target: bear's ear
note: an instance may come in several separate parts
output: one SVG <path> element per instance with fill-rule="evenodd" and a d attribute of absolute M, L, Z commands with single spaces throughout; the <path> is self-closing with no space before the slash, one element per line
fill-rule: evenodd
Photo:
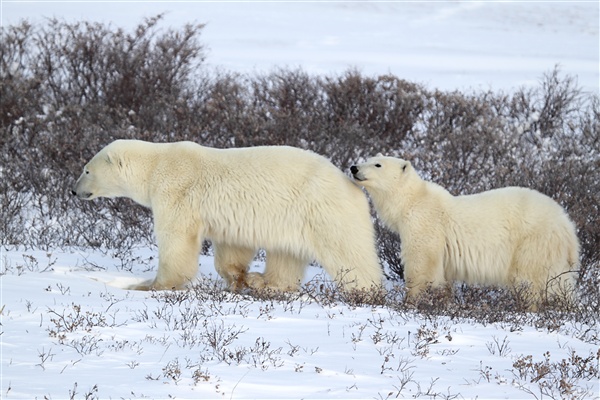
<path fill-rule="evenodd" d="M 378 153 L 377 152 L 376 157 L 383 157 L 382 153 Z"/>

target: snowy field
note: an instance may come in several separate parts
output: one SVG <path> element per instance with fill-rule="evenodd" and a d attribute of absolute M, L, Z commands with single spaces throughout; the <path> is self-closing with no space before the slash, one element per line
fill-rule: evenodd
<path fill-rule="evenodd" d="M 119 255 L 115 249 L 97 253 L 84 249 L 18 249 L 0 247 L 1 380 L 0 397 L 8 399 L 123 398 L 345 398 L 385 399 L 390 398 L 559 398 L 559 379 L 571 385 L 571 398 L 600 398 L 598 377 L 587 374 L 590 364 L 597 368 L 598 326 L 566 324 L 551 332 L 531 325 L 517 326 L 510 323 L 483 324 L 466 320 L 431 318 L 385 308 L 318 303 L 306 295 L 279 300 L 259 300 L 223 291 L 211 257 L 202 257 L 197 290 L 177 293 L 151 293 L 122 290 L 125 286 L 156 274 L 156 248 L 146 248 Z M 533 85 L 558 63 L 564 73 L 575 76 L 584 90 L 599 93 L 599 2 L 494 2 L 328 3 L 12 2 L 2 1 L 2 24 L 54 16 L 72 20 L 90 19 L 133 28 L 142 17 L 167 11 L 166 23 L 175 26 L 192 21 L 207 23 L 202 39 L 208 48 L 208 66 L 246 73 L 281 67 L 300 67 L 314 74 L 340 74 L 352 66 L 368 74 L 390 74 L 445 90 L 491 89 L 508 90 L 524 85 Z M 318 269 L 310 268 L 304 281 L 312 283 L 325 280 Z M 561 376 L 561 366 L 577 365 L 568 369 L 569 374 Z"/>
<path fill-rule="evenodd" d="M 597 345 L 588 340 L 599 328 L 582 324 L 562 326 L 557 333 L 511 323 L 484 324 L 441 317 L 433 319 L 379 307 L 352 307 L 339 303 L 323 305 L 305 295 L 281 300 L 259 300 L 223 291 L 215 273 L 212 257 L 202 257 L 198 288 L 189 292 L 133 292 L 118 288 L 154 276 L 155 252 L 145 249 L 125 255 L 91 253 L 84 251 L 8 251 L 2 255 L 5 273 L 2 277 L 2 397 L 7 399 L 120 398 L 250 398 L 376 398 L 560 398 L 559 380 L 572 384 L 572 398 L 595 398 L 599 392 L 597 377 L 572 372 L 597 365 Z M 310 269 L 305 281 L 318 282 L 326 280 L 315 267 Z M 567 375 L 560 373 L 560 365 L 580 365 Z M 261 270 L 261 263 L 256 263 L 252 270 Z"/>

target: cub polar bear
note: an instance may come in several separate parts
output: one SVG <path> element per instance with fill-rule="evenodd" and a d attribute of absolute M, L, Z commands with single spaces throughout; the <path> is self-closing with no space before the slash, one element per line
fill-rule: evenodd
<path fill-rule="evenodd" d="M 523 283 L 531 284 L 536 303 L 545 296 L 564 289 L 573 292 L 579 261 L 579 244 L 574 225 L 560 205 L 548 197 L 534 190 L 516 187 L 497 189 L 471 195 L 454 196 L 437 184 L 422 180 L 408 161 L 379 155 L 351 168 L 354 179 L 367 190 L 380 217 L 388 227 L 399 234 L 401 242 L 401 255 L 405 268 L 404 274 L 409 297 L 414 297 L 429 285 L 441 286 L 455 280 L 473 284 L 493 284 L 513 286 Z"/>
<path fill-rule="evenodd" d="M 362 190 L 326 159 L 313 153 L 292 147 L 276 146 L 230 149 L 213 149 L 189 142 L 159 144 L 133 140 L 117 140 L 104 148 L 86 165 L 72 192 L 82 199 L 89 200 L 99 197 L 128 197 L 152 210 L 159 255 L 157 278 L 131 288 L 143 290 L 180 288 L 196 276 L 200 249 L 205 237 L 213 241 L 216 270 L 234 290 L 246 285 L 284 290 L 295 289 L 301 281 L 306 265 L 316 259 L 332 277 L 351 288 L 364 288 L 381 284 L 382 274 L 376 253 L 374 233 L 367 199 Z M 247 274 L 248 267 L 259 247 L 267 251 L 265 274 Z"/>

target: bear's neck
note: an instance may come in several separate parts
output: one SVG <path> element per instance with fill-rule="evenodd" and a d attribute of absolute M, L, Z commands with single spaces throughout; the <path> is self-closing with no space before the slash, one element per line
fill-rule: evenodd
<path fill-rule="evenodd" d="M 397 186 L 391 186 L 386 190 L 373 193 L 371 197 L 377 211 L 386 223 L 392 223 L 405 220 L 406 214 L 411 212 L 415 205 L 427 195 L 427 186 L 425 181 L 419 179 L 409 185 Z M 396 231 L 400 228 L 396 226 L 388 226 Z"/>
<path fill-rule="evenodd" d="M 125 183 L 123 188 L 124 196 L 130 198 L 140 205 L 150 208 L 152 208 L 151 200 L 154 187 L 154 182 L 153 178 L 155 174 L 156 166 L 158 155 L 153 152 L 147 153 L 148 152 L 135 154 L 136 162 L 127 162 L 126 160 L 121 168 L 121 175 Z"/>

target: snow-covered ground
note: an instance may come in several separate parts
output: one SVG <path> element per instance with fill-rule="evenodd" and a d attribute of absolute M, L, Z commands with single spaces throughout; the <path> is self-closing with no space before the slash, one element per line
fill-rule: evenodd
<path fill-rule="evenodd" d="M 1 398 L 305 398 L 545 398 L 557 393 L 552 383 L 562 359 L 568 364 L 574 355 L 587 359 L 599 349 L 588 337 L 586 324 L 565 325 L 557 332 L 504 323 L 488 324 L 439 318 L 432 320 L 379 307 L 352 307 L 342 304 L 322 305 L 306 297 L 288 301 L 265 301 L 221 292 L 211 257 L 202 257 L 199 278 L 210 296 L 197 291 L 183 295 L 125 291 L 121 288 L 137 279 L 153 277 L 156 266 L 156 249 L 142 249 L 124 258 L 86 250 L 0 250 Z M 44 16 L 97 20 L 131 28 L 143 17 L 166 11 L 165 26 L 176 26 L 192 21 L 207 23 L 202 39 L 209 49 L 207 65 L 240 72 L 268 71 L 276 67 L 300 67 L 314 74 L 339 74 L 353 66 L 368 74 L 390 73 L 440 89 L 480 89 L 509 90 L 518 86 L 536 84 L 541 75 L 559 64 L 563 72 L 577 77 L 584 90 L 598 93 L 599 68 L 599 2 L 315 2 L 311 3 L 137 2 L 3 2 L 1 22 L 8 25 L 26 17 L 34 23 Z M 575 398 L 599 398 L 598 378 L 571 378 Z M 554 372 L 538 380 L 535 373 L 545 366 Z M 324 279 L 314 267 L 305 279 Z"/>
<path fill-rule="evenodd" d="M 380 307 L 352 307 L 342 304 L 319 304 L 306 296 L 288 300 L 260 300 L 222 291 L 211 257 L 201 257 L 200 289 L 190 292 L 134 292 L 118 288 L 153 275 L 155 251 L 146 248 L 124 256 L 77 251 L 7 251 L 2 256 L 2 399 L 118 398 L 376 398 L 539 398 L 559 394 L 558 383 L 561 378 L 573 384 L 573 398 L 595 398 L 599 390 L 597 378 L 571 378 L 560 375 L 556 365 L 572 363 L 573 355 L 593 360 L 598 346 L 586 341 L 586 329 L 599 329 L 581 324 L 563 326 L 558 333 L 510 323 L 485 324 L 441 318 L 429 319 Z M 306 280 L 324 280 L 316 268 L 309 269 Z M 538 369 L 548 365 L 552 372 L 531 383 L 539 374 Z M 263 268 L 259 262 L 252 269 Z M 597 365 L 597 359 L 586 363 Z"/>
<path fill-rule="evenodd" d="M 347 2 L 172 2 L 88 1 L 66 2 L 45 1 L 33 2 L 2 2 L 2 24 L 13 24 L 24 18 L 34 22 L 52 16 L 73 20 L 89 19 L 132 29 L 143 18 L 166 12 L 165 26 L 179 26 L 188 22 L 207 23 L 202 38 L 208 49 L 207 64 L 237 72 L 269 71 L 277 67 L 300 67 L 314 74 L 338 74 L 350 67 L 355 67 L 367 74 L 392 74 L 433 87 L 450 90 L 474 88 L 510 90 L 523 85 L 536 85 L 543 73 L 552 70 L 557 63 L 565 73 L 579 77 L 579 83 L 585 90 L 599 92 L 599 3 L 595 1 L 518 1 L 502 2 L 492 1 L 470 2 L 446 1 L 383 2 L 371 1 Z"/>

